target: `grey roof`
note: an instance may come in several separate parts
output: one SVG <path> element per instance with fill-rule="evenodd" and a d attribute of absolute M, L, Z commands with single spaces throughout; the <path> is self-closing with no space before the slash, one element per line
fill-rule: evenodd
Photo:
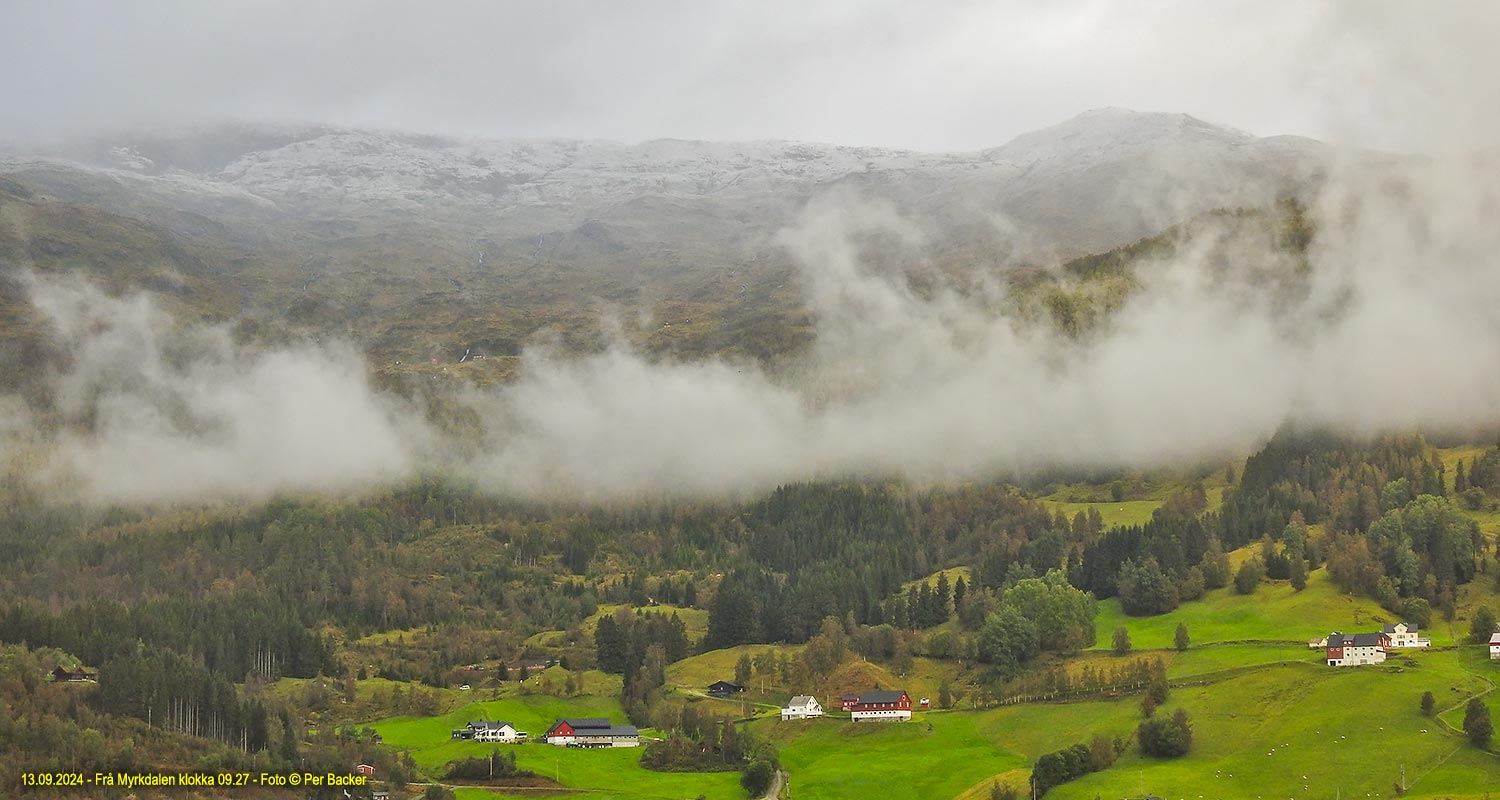
<path fill-rule="evenodd" d="M 813 696 L 799 695 L 791 698 L 788 705 L 793 706 L 805 705 L 810 701 L 814 700 Z"/>
<path fill-rule="evenodd" d="M 497 730 L 507 726 L 514 727 L 511 723 L 504 721 L 489 721 L 479 720 L 468 723 L 467 727 L 476 730 L 486 729 Z"/>
<path fill-rule="evenodd" d="M 858 703 L 863 704 L 885 704 L 898 702 L 905 692 L 897 690 L 898 691 L 868 691 L 858 695 Z"/>
<path fill-rule="evenodd" d="M 1397 632 L 1395 630 L 1397 624 L 1405 624 L 1408 633 L 1418 633 L 1418 626 L 1415 624 L 1402 622 L 1402 623 L 1387 624 L 1383 626 L 1383 632 L 1388 634 Z"/>
<path fill-rule="evenodd" d="M 638 736 L 638 728 L 628 725 L 615 725 L 607 718 L 559 718 L 552 728 L 559 724 L 565 722 L 574 729 L 575 735 L 580 737 L 599 736 Z"/>
<path fill-rule="evenodd" d="M 575 729 L 586 728 L 606 728 L 611 726 L 611 721 L 607 718 L 560 718 L 558 722 L 566 722 Z"/>
<path fill-rule="evenodd" d="M 1375 633 L 1363 633 L 1361 634 L 1355 634 L 1352 638 L 1352 645 L 1358 647 L 1367 647 L 1380 645 L 1383 634 Z"/>
<path fill-rule="evenodd" d="M 602 727 L 576 728 L 575 732 L 578 737 L 607 736 L 613 737 L 628 736 L 638 736 L 638 730 L 635 726 L 625 725 L 610 725 Z"/>

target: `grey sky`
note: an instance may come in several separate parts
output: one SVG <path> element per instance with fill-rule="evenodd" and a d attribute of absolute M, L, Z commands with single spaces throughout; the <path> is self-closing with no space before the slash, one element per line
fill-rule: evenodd
<path fill-rule="evenodd" d="M 1399 4 L 1274 2 L 1097 2 L 910 2 L 895 0 L 832 2 L 582 2 L 572 1 L 320 2 L 309 0 L 88 2 L 84 0 L 3 0 L 0 56 L 0 138 L 30 138 L 225 119 L 314 121 L 491 136 L 744 139 L 783 138 L 935 149 L 980 149 L 1097 106 L 1185 112 L 1261 134 L 1296 133 L 1378 146 L 1401 143 L 1370 94 L 1424 75 L 1425 47 L 1442 48 L 1443 17 L 1475 16 L 1453 31 L 1493 31 L 1494 7 L 1445 5 L 1402 11 Z"/>

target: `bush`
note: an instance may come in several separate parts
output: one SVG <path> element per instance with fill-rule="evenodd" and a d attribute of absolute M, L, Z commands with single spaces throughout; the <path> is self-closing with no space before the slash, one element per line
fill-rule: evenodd
<path fill-rule="evenodd" d="M 1112 636 L 1113 652 L 1118 656 L 1122 656 L 1131 651 L 1131 641 L 1127 627 L 1121 626 L 1115 629 Z"/>
<path fill-rule="evenodd" d="M 1192 739 L 1192 728 L 1186 712 L 1180 709 L 1170 718 L 1160 717 L 1149 718 L 1140 724 L 1137 730 L 1137 739 L 1144 755 L 1166 758 L 1184 756 L 1190 750 Z"/>
<path fill-rule="evenodd" d="M 449 779 L 486 779 L 492 777 L 511 777 L 519 775 L 529 775 L 533 773 L 518 769 L 514 752 L 501 753 L 496 747 L 488 757 L 472 757 L 448 762 L 448 766 L 444 778 Z"/>
<path fill-rule="evenodd" d="M 769 762 L 764 760 L 756 760 L 747 765 L 742 773 L 740 781 L 743 788 L 752 796 L 757 797 L 765 793 L 770 786 L 775 772 L 773 765 Z"/>
<path fill-rule="evenodd" d="M 1470 640 L 1476 643 L 1487 643 L 1496 629 L 1496 620 L 1494 614 L 1486 607 L 1482 606 L 1476 611 L 1471 623 Z"/>
<path fill-rule="evenodd" d="M 1069 748 L 1045 754 L 1037 759 L 1032 772 L 1032 780 L 1035 793 L 1038 797 L 1046 793 L 1049 789 L 1087 774 L 1095 770 L 1096 761 L 1089 745 L 1079 743 Z"/>
<path fill-rule="evenodd" d="M 1256 558 L 1251 558 L 1244 563 L 1235 575 L 1234 584 L 1237 593 L 1247 595 L 1254 592 L 1265 575 L 1265 568 L 1263 562 Z"/>
<path fill-rule="evenodd" d="M 1493 728 L 1489 709 L 1481 698 L 1471 698 L 1466 707 L 1465 717 L 1463 723 L 1463 728 L 1472 743 L 1477 747 L 1486 748 L 1493 736 Z"/>
<path fill-rule="evenodd" d="M 1435 706 L 1435 698 L 1431 691 L 1423 692 L 1421 699 L 1420 706 L 1423 714 L 1427 716 L 1432 716 Z"/>

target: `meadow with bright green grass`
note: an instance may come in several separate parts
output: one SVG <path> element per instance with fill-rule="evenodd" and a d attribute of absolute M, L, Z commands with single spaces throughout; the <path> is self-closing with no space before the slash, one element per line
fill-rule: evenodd
<path fill-rule="evenodd" d="M 1080 511 L 1087 513 L 1091 509 L 1097 509 L 1105 527 L 1142 525 L 1151 520 L 1153 513 L 1165 502 L 1160 499 L 1148 499 L 1113 502 L 1069 502 L 1049 500 L 1040 501 L 1053 513 L 1062 512 L 1071 519 Z"/>
<path fill-rule="evenodd" d="M 1223 797 L 1298 798 L 1342 796 L 1388 796 L 1404 764 L 1412 797 L 1480 792 L 1500 779 L 1500 758 L 1479 751 L 1419 713 L 1419 699 L 1424 690 L 1455 703 L 1490 686 L 1473 672 L 1472 656 L 1462 651 L 1436 651 L 1394 658 L 1395 663 L 1371 668 L 1279 667 L 1256 671 L 1210 685 L 1175 689 L 1165 710 L 1187 709 L 1195 728 L 1193 751 L 1181 759 L 1159 760 L 1129 754 L 1110 769 L 1054 789 L 1049 798 L 1128 797 L 1155 793 L 1165 798 Z M 1121 700 L 1012 707 L 984 714 L 982 729 L 1004 747 L 1031 758 L 1087 738 L 1094 733 L 1128 734 L 1140 720 L 1135 698 Z"/>
<path fill-rule="evenodd" d="M 738 773 L 656 773 L 638 766 L 643 748 L 582 749 L 555 747 L 534 742 L 520 745 L 500 745 L 451 739 L 451 731 L 477 719 L 508 721 L 538 740 L 558 717 L 605 716 L 623 724 L 625 717 L 616 698 L 595 696 L 561 698 L 542 695 L 527 695 L 469 704 L 446 714 L 430 717 L 395 717 L 370 723 L 390 747 L 408 751 L 419 768 L 430 777 L 440 777 L 445 763 L 459 758 L 489 754 L 496 746 L 516 754 L 518 765 L 568 787 L 588 791 L 590 797 L 623 800 L 695 797 L 701 794 L 710 800 L 741 799 L 744 792 L 738 787 Z M 475 789 L 466 791 L 470 796 L 485 797 L 494 793 Z"/>
<path fill-rule="evenodd" d="M 1387 666 L 1331 669 L 1315 661 L 1253 670 L 1205 685 L 1174 688 L 1165 710 L 1187 709 L 1195 728 L 1194 750 L 1179 760 L 1142 758 L 1133 750 L 1110 769 L 1053 789 L 1048 798 L 1139 797 L 1153 793 L 1166 798 L 1287 798 L 1388 796 L 1404 765 L 1412 797 L 1477 795 L 1500 780 L 1500 758 L 1477 750 L 1419 712 L 1421 692 L 1433 691 L 1441 705 L 1456 704 L 1489 688 L 1478 647 L 1395 656 Z M 1137 698 L 1011 706 L 979 712 L 919 712 L 912 723 L 850 723 L 837 720 L 755 722 L 755 730 L 778 743 L 797 798 L 844 798 L 876 794 L 884 800 L 986 795 L 985 788 L 998 774 L 1023 785 L 1029 763 L 1042 754 L 1087 741 L 1095 734 L 1129 737 L 1141 720 Z M 1256 650 L 1252 647 L 1228 645 L 1207 650 Z"/>
<path fill-rule="evenodd" d="M 1177 624 L 1186 623 L 1193 644 L 1240 641 L 1269 641 L 1302 642 L 1321 638 L 1332 631 L 1352 632 L 1376 630 L 1383 623 L 1396 621 L 1396 615 L 1381 608 L 1373 599 L 1346 594 L 1333 584 L 1325 569 L 1310 572 L 1307 588 L 1298 593 L 1285 581 L 1263 583 L 1252 596 L 1238 595 L 1232 587 L 1212 590 L 1199 600 L 1184 603 L 1170 613 L 1149 617 L 1131 617 L 1122 612 L 1118 599 L 1101 600 L 1096 620 L 1097 640 L 1095 649 L 1110 649 L 1112 632 L 1121 625 L 1127 628 L 1134 648 L 1172 648 Z M 1451 644 L 1439 630 L 1435 644 Z"/>
<path fill-rule="evenodd" d="M 955 797 L 969 787 L 998 772 L 1025 767 L 1028 761 L 980 733 L 978 713 L 916 713 L 913 722 L 851 722 L 834 719 L 795 721 L 766 720 L 753 723 L 753 731 L 774 741 L 781 749 L 781 761 L 791 777 L 792 796 L 804 800 L 875 797 L 885 800 L 924 800 Z"/>

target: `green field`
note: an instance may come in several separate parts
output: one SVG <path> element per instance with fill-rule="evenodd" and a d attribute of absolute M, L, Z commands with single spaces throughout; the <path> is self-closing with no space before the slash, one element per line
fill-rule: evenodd
<path fill-rule="evenodd" d="M 1478 751 L 1417 710 L 1421 692 L 1431 690 L 1448 706 L 1491 687 L 1477 672 L 1493 671 L 1477 648 L 1424 652 L 1380 667 L 1335 669 L 1314 662 L 1255 670 L 1207 685 L 1175 689 L 1167 709 L 1186 708 L 1195 725 L 1195 745 L 1189 756 L 1169 762 L 1143 758 L 1131 751 L 1112 768 L 1054 789 L 1049 798 L 1132 798 L 1155 793 L 1165 798 L 1275 798 L 1388 796 L 1404 765 L 1411 796 L 1476 796 L 1500 779 L 1500 758 Z M 1128 736 L 1141 720 L 1136 699 L 1056 704 L 1031 704 L 978 712 L 919 713 L 912 723 L 847 723 L 835 720 L 755 723 L 757 729 L 780 744 L 796 798 L 844 798 L 876 793 L 884 800 L 911 800 L 979 794 L 997 774 L 1024 782 L 1024 767 L 1037 756 L 1103 734 Z M 1251 662 L 1265 655 L 1264 651 L 1226 660 Z M 1224 646 L 1220 650 L 1261 650 L 1254 647 Z"/>
<path fill-rule="evenodd" d="M 1343 594 L 1329 579 L 1325 569 L 1311 572 L 1306 590 L 1296 593 L 1287 581 L 1263 583 L 1252 596 L 1237 595 L 1232 587 L 1209 591 L 1201 600 L 1184 603 L 1172 612 L 1154 617 L 1131 617 L 1122 613 L 1118 599 L 1102 600 L 1096 623 L 1097 637 L 1096 649 L 1110 649 L 1112 630 L 1122 625 L 1128 629 L 1133 647 L 1139 648 L 1172 648 L 1177 624 L 1186 623 L 1193 644 L 1240 641 L 1269 641 L 1303 643 L 1326 636 L 1331 631 L 1355 632 L 1376 630 L 1382 624 L 1397 619 L 1371 599 Z M 1451 643 L 1445 631 L 1435 631 L 1435 644 Z"/>
<path fill-rule="evenodd" d="M 668 666 L 666 672 L 667 685 L 685 689 L 701 691 L 718 680 L 734 681 L 735 668 L 741 654 L 748 654 L 752 659 L 763 653 L 785 653 L 795 657 L 803 647 L 799 645 L 744 645 L 736 647 L 711 651 L 684 659 Z M 758 678 L 752 681 L 753 687 L 758 689 L 761 682 Z M 788 696 L 796 692 L 787 691 Z M 770 686 L 773 691 L 778 687 Z"/>
<path fill-rule="evenodd" d="M 1118 526 L 1128 526 L 1141 525 L 1151 520 L 1153 512 L 1163 504 L 1163 500 L 1157 499 L 1111 502 L 1067 502 L 1048 500 L 1041 501 L 1051 513 L 1055 513 L 1060 510 L 1071 519 L 1080 511 L 1086 512 L 1091 509 L 1097 509 L 1106 528 Z"/>
<path fill-rule="evenodd" d="M 1213 685 L 1175 690 L 1168 707 L 1185 707 L 1196 725 L 1194 750 L 1185 758 L 1163 762 L 1130 754 L 1113 768 L 1057 789 L 1050 796 L 1061 798 L 1122 797 L 1153 793 L 1172 798 L 1211 797 L 1265 797 L 1388 796 L 1403 767 L 1413 797 L 1480 792 L 1500 780 L 1500 759 L 1479 751 L 1419 713 L 1418 701 L 1423 690 L 1455 702 L 1490 685 L 1470 672 L 1472 653 L 1437 650 L 1375 668 L 1282 667 L 1255 672 Z M 1135 725 L 1134 702 L 1086 703 L 1074 714 L 1084 722 L 1113 719 L 1121 732 Z M 998 721 L 1013 728 L 1034 724 L 1063 728 L 1056 716 L 1034 707 L 1002 711 Z"/>
<path fill-rule="evenodd" d="M 544 744 L 500 745 L 451 740 L 450 731 L 476 719 L 507 720 L 537 739 L 560 716 L 606 716 L 623 723 L 624 714 L 613 697 L 560 698 L 534 695 L 470 704 L 445 715 L 424 718 L 396 717 L 370 723 L 391 747 L 409 751 L 419 768 L 435 778 L 449 760 L 488 753 L 497 746 L 516 754 L 519 765 L 569 787 L 588 791 L 590 797 L 629 800 L 653 798 L 691 798 L 701 794 L 712 800 L 738 800 L 743 796 L 736 773 L 654 773 L 638 766 L 642 748 L 588 750 L 548 746 Z M 467 796 L 484 797 L 492 793 L 468 789 Z"/>
<path fill-rule="evenodd" d="M 990 775 L 1028 765 L 1026 759 L 1004 750 L 998 743 L 980 734 L 981 715 L 968 713 L 917 713 L 913 722 L 849 722 L 833 719 L 794 721 L 769 720 L 755 723 L 755 731 L 779 743 L 782 761 L 791 776 L 792 796 L 803 799 L 878 797 L 883 800 L 951 798 Z"/>

